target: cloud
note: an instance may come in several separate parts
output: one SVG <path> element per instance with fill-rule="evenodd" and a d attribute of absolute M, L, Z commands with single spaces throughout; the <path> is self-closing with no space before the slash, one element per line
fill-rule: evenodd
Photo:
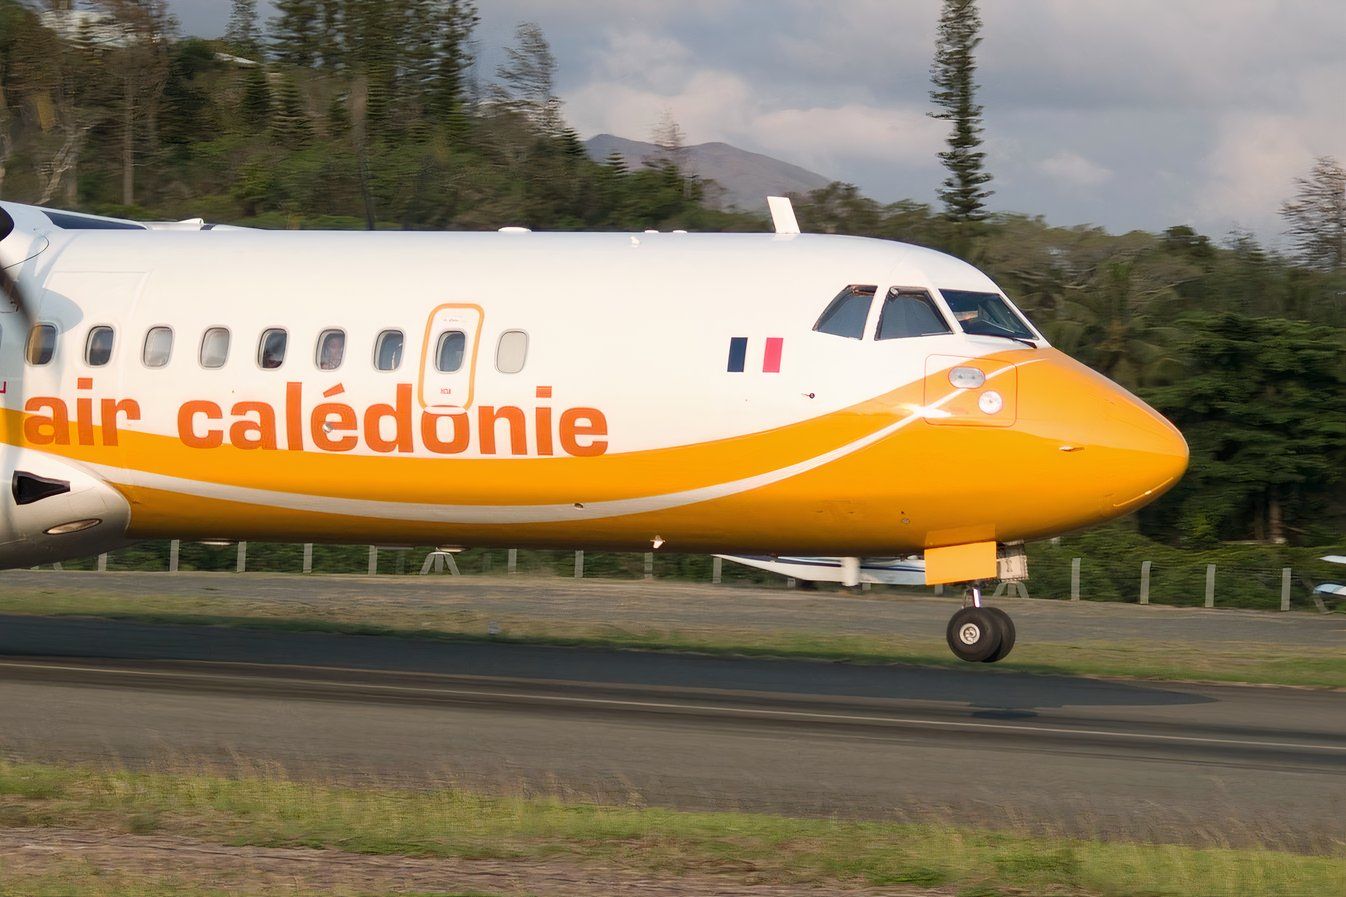
<path fill-rule="evenodd" d="M 1339 0 L 1176 2 L 1172 0 L 1038 0 L 981 3 L 984 26 L 978 69 L 995 208 L 1041 214 L 1058 223 L 1159 229 L 1182 221 L 1217 235 L 1238 224 L 1270 240 L 1281 232 L 1276 209 L 1318 154 L 1346 155 L 1346 123 L 1340 94 L 1346 82 L 1346 20 Z M 924 117 L 939 0 L 771 0 L 585 0 L 494 0 L 482 6 L 480 75 L 488 81 L 518 21 L 537 20 L 550 40 L 559 63 L 558 84 L 570 122 L 585 135 L 602 131 L 646 139 L 664 107 L 670 109 L 692 142 L 723 140 L 855 183 L 878 200 L 932 199 L 941 178 L 937 156 L 943 125 Z M 216 0 L 170 0 L 189 31 L 220 34 L 228 6 Z"/>
<path fill-rule="evenodd" d="M 1037 166 L 1041 171 L 1053 179 L 1076 187 L 1095 187 L 1109 180 L 1113 174 L 1111 170 L 1095 163 L 1074 152 L 1063 151 L 1041 161 Z"/>

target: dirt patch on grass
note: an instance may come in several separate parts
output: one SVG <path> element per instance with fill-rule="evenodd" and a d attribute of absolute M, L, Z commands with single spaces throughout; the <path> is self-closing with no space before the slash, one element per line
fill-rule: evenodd
<path fill-rule="evenodd" d="M 134 876 L 150 882 L 172 882 L 175 886 L 198 885 L 216 892 L 260 894 L 282 889 L 283 893 L 380 894 L 471 893 L 497 895 L 545 894 L 556 897 L 589 897 L 596 894 L 638 894 L 647 897 L 700 897 L 712 895 L 865 895 L 869 897 L 951 897 L 953 888 L 839 888 L 835 882 L 786 884 L 755 881 L 752 865 L 736 862 L 723 869 L 692 870 L 674 877 L 659 878 L 643 872 L 565 858 L 479 859 L 365 855 L 334 850 L 232 846 L 164 835 L 143 836 L 63 829 L 29 828 L 0 830 L 0 859 L 6 879 L 47 876 L 73 870 L 96 876 Z"/>

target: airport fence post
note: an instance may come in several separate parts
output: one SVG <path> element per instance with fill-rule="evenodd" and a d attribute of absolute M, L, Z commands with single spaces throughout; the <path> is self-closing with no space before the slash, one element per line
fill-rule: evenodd
<path fill-rule="evenodd" d="M 378 547 L 370 544 L 368 558 L 368 575 L 373 576 L 377 574 L 378 564 Z"/>
<path fill-rule="evenodd" d="M 1204 607 L 1209 608 L 1214 608 L 1215 592 L 1216 565 L 1208 564 L 1206 570 L 1205 595 Z"/>
<path fill-rule="evenodd" d="M 653 570 L 654 560 L 654 555 L 651 551 L 644 554 L 644 570 L 643 575 L 644 581 L 652 581 L 654 578 Z"/>
<path fill-rule="evenodd" d="M 107 553 L 102 553 L 98 555 L 97 564 L 97 572 L 107 572 L 108 557 Z"/>
<path fill-rule="evenodd" d="M 1080 601 L 1081 558 L 1077 557 L 1072 559 L 1071 572 L 1070 601 Z"/>
<path fill-rule="evenodd" d="M 308 574 L 312 574 L 313 556 L 313 543 L 305 543 L 303 546 L 303 565 L 302 572 Z"/>
<path fill-rule="evenodd" d="M 797 588 L 797 582 L 795 578 L 791 577 L 787 577 L 787 589 L 793 589 Z"/>
<path fill-rule="evenodd" d="M 507 574 L 513 574 L 517 573 L 518 549 L 509 549 L 507 556 Z"/>
<path fill-rule="evenodd" d="M 1290 607 L 1292 578 L 1292 568 L 1286 567 L 1282 569 L 1281 594 L 1281 600 L 1280 607 L 1281 611 L 1289 611 Z"/>
<path fill-rule="evenodd" d="M 237 543 L 237 550 L 236 573 L 243 573 L 246 571 L 247 541 L 241 541 Z"/>
<path fill-rule="evenodd" d="M 581 550 L 576 550 L 574 556 L 574 578 L 578 579 L 582 579 L 584 574 L 584 552 Z"/>
<path fill-rule="evenodd" d="M 1141 577 L 1139 601 L 1140 605 L 1148 605 L 1150 600 L 1150 585 L 1152 562 L 1148 560 L 1142 562 L 1141 569 Z"/>
<path fill-rule="evenodd" d="M 180 540 L 175 539 L 170 541 L 169 565 L 168 569 L 170 573 L 177 573 L 179 568 L 180 546 Z"/>
<path fill-rule="evenodd" d="M 712 583 L 717 585 L 722 583 L 722 575 L 723 563 L 722 558 L 715 556 L 712 561 Z"/>
<path fill-rule="evenodd" d="M 943 584 L 939 584 L 934 587 L 934 593 L 936 597 L 942 597 L 945 592 L 945 588 Z"/>

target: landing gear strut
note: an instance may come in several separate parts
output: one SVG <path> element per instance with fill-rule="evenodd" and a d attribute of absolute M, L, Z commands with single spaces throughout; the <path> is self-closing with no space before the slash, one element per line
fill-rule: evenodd
<path fill-rule="evenodd" d="M 1014 624 L 1008 614 L 999 608 L 982 606 L 980 587 L 973 585 L 966 592 L 966 604 L 950 618 L 946 633 L 947 641 L 955 656 L 964 661 L 994 663 L 1006 657 L 1014 646 L 1016 635 Z"/>

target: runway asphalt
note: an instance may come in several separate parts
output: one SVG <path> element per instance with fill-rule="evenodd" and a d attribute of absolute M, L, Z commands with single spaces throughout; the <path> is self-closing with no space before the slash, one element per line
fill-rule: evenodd
<path fill-rule="evenodd" d="M 1129 683 L 1016 674 L 980 667 L 949 670 L 292 633 L 4 615 L 0 620 L 0 745 L 12 757 L 172 766 L 208 764 L 248 770 L 280 768 L 294 775 L 341 781 L 389 781 L 416 786 L 446 784 L 695 808 L 728 808 L 872 818 L 921 818 L 1204 843 L 1269 844 L 1305 849 L 1338 849 L 1346 810 L 1346 694 L 1308 690 Z"/>
<path fill-rule="evenodd" d="M 942 641 L 946 621 L 958 605 L 958 598 L 877 591 L 862 594 L 735 587 L 668 581 L 651 582 L 523 576 L 391 576 L 200 573 L 63 572 L 43 571 L 0 571 L 0 589 L 39 596 L 43 593 L 132 597 L 149 594 L 295 606 L 296 611 L 322 611 L 325 605 L 356 602 L 373 610 L 429 607 L 503 619 L 518 618 L 539 622 L 594 623 L 638 627 L 753 629 L 844 636 L 928 635 Z M 1293 648 L 1346 648 L 1346 615 L 1171 607 L 1018 598 L 994 600 L 1013 614 L 1023 643 L 1089 640 L 1162 641 L 1195 646 L 1241 644 Z"/>

